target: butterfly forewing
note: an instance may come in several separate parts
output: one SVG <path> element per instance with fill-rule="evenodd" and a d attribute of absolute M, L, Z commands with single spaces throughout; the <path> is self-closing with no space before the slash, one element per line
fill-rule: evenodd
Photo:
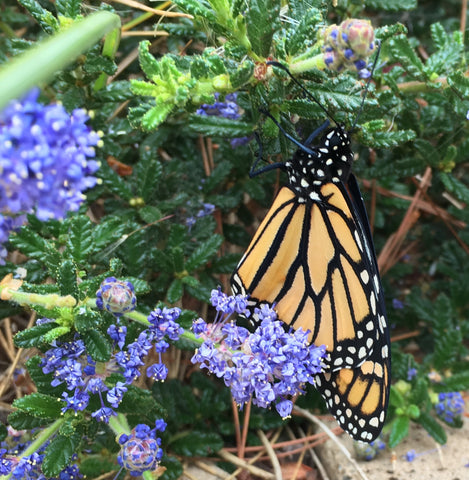
<path fill-rule="evenodd" d="M 281 189 L 232 277 L 233 292 L 249 295 L 250 306 L 258 306 L 264 303 L 274 306 L 280 320 L 296 329 L 310 330 L 310 341 L 317 345 L 325 345 L 329 354 L 325 372 L 317 376 L 317 385 L 329 408 L 340 424 L 353 438 L 369 442 L 377 436 L 383 424 L 389 392 L 390 358 L 383 297 L 366 212 L 356 181 L 349 172 L 353 155 L 349 148 L 350 142 L 346 133 L 339 127 L 326 133 L 318 147 L 304 151 L 300 149 L 286 166 L 289 176 L 289 186 Z"/>

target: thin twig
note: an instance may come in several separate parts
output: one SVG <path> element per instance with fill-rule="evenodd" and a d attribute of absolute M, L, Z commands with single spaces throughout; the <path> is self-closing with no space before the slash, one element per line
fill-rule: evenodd
<path fill-rule="evenodd" d="M 265 448 L 271 462 L 272 466 L 274 470 L 275 480 L 282 480 L 282 473 L 280 464 L 273 448 L 271 444 L 265 435 L 263 431 L 259 429 L 257 433 L 262 443 Z"/>
<path fill-rule="evenodd" d="M 342 444 L 329 428 L 321 421 L 315 416 L 306 410 L 300 408 L 294 405 L 293 411 L 305 417 L 312 422 L 319 426 L 329 437 L 344 455 L 359 474 L 363 480 L 369 480 L 365 473 L 358 464 L 353 458 L 350 453 Z"/>
<path fill-rule="evenodd" d="M 217 453 L 222 459 L 227 461 L 248 471 L 252 474 L 266 480 L 276 480 L 273 474 L 262 469 L 258 467 L 256 467 L 232 454 L 223 449 Z"/>
<path fill-rule="evenodd" d="M 193 19 L 194 17 L 188 14 L 177 12 L 173 12 L 157 9 L 152 8 L 138 2 L 134 0 L 109 0 L 111 1 L 125 5 L 148 12 L 155 13 L 153 14 L 169 17 L 183 17 Z"/>

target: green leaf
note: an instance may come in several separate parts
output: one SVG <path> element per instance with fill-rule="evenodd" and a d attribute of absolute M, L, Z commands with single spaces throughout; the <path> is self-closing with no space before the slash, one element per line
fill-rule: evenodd
<path fill-rule="evenodd" d="M 156 222 L 162 218 L 162 213 L 158 208 L 153 206 L 148 205 L 143 207 L 138 210 L 138 213 L 140 217 L 145 223 L 150 224 Z"/>
<path fill-rule="evenodd" d="M 79 298 L 78 286 L 77 281 L 77 268 L 75 263 L 71 260 L 64 260 L 60 265 L 57 271 L 57 282 L 60 289 L 60 294 L 64 296 L 68 295 L 72 295 L 75 299 Z"/>
<path fill-rule="evenodd" d="M 35 347 L 39 348 L 47 343 L 44 339 L 44 335 L 51 331 L 55 329 L 60 326 L 54 322 L 46 323 L 40 325 L 36 325 L 28 329 L 23 330 L 17 333 L 14 338 L 14 342 L 17 347 L 22 348 L 31 348 Z"/>
<path fill-rule="evenodd" d="M 42 359 L 41 357 L 36 355 L 28 360 L 26 364 L 27 369 L 29 374 L 35 385 L 40 393 L 45 393 L 51 390 L 51 382 L 54 378 L 52 373 L 45 374 L 41 365 Z"/>
<path fill-rule="evenodd" d="M 321 12 L 317 9 L 312 7 L 303 13 L 299 19 L 299 24 L 294 26 L 296 27 L 290 30 L 289 35 L 286 40 L 286 48 L 289 55 L 294 55 L 301 52 L 313 42 L 319 29 L 323 23 L 323 18 Z"/>
<path fill-rule="evenodd" d="M 110 359 L 112 351 L 112 345 L 108 337 L 99 330 L 90 330 L 85 333 L 82 336 L 84 342 L 88 353 L 92 358 L 94 360 L 98 362 L 106 362 Z"/>
<path fill-rule="evenodd" d="M 149 150 L 147 155 L 142 147 L 141 151 L 140 160 L 135 168 L 135 175 L 137 179 L 137 195 L 142 197 L 146 203 L 151 200 L 158 188 L 158 183 L 162 175 L 163 171 L 161 163 L 157 158 L 156 153 L 151 150 Z"/>
<path fill-rule="evenodd" d="M 14 247 L 18 249 L 27 256 L 38 260 L 47 266 L 51 271 L 55 271 L 58 267 L 61 260 L 61 256 L 52 243 L 44 239 L 34 232 L 27 226 L 23 226 L 16 234 L 14 232 L 10 237 L 10 241 Z"/>
<path fill-rule="evenodd" d="M 169 114 L 173 108 L 173 104 L 160 104 L 160 105 L 150 108 L 141 119 L 141 125 L 145 130 L 150 131 L 157 128 L 160 124 L 164 122 Z"/>
<path fill-rule="evenodd" d="M 393 448 L 399 444 L 408 434 L 410 421 L 407 416 L 399 416 L 392 422 L 391 426 L 391 430 L 389 440 L 389 447 Z"/>
<path fill-rule="evenodd" d="M 52 13 L 42 7 L 38 1 L 34 0 L 18 0 L 20 4 L 28 11 L 39 24 L 44 31 L 48 34 L 52 34 L 59 30 L 59 23 L 57 19 L 52 15 Z"/>
<path fill-rule="evenodd" d="M 389 404 L 395 407 L 401 407 L 401 408 L 405 405 L 405 401 L 403 396 L 392 384 L 391 386 L 390 393 Z"/>
<path fill-rule="evenodd" d="M 69 436 L 61 435 L 60 434 L 51 440 L 45 451 L 45 455 L 42 464 L 42 472 L 48 477 L 54 477 L 60 474 L 61 471 L 67 466 L 71 464 L 73 454 L 77 452 L 82 440 L 82 435 L 77 433 Z"/>
<path fill-rule="evenodd" d="M 370 8 L 378 10 L 389 11 L 412 10 L 417 8 L 417 0 L 388 0 L 384 2 L 380 0 L 365 0 L 365 5 Z"/>
<path fill-rule="evenodd" d="M 233 89 L 237 90 L 244 85 L 249 82 L 254 72 L 254 65 L 251 61 L 247 60 L 238 66 L 237 70 L 229 72 L 229 76 L 231 85 Z"/>
<path fill-rule="evenodd" d="M 242 121 L 213 116 L 203 116 L 194 114 L 190 115 L 188 128 L 192 131 L 197 133 L 201 133 L 207 136 L 232 138 L 241 137 L 252 135 L 254 129 L 254 125 Z"/>
<path fill-rule="evenodd" d="M 82 333 L 86 332 L 90 330 L 98 330 L 99 327 L 103 320 L 100 313 L 88 307 L 81 306 L 76 310 L 74 317 L 74 325 L 78 332 Z"/>
<path fill-rule="evenodd" d="M 411 46 L 407 37 L 403 35 L 399 35 L 390 39 L 388 45 L 389 49 L 393 56 L 395 61 L 400 63 L 408 73 L 416 79 L 423 81 L 427 80 L 426 79 L 424 66 L 422 62 Z"/>
<path fill-rule="evenodd" d="M 184 457 L 201 456 L 211 456 L 222 448 L 223 448 L 223 440 L 217 433 L 213 432 L 201 431 L 194 430 L 189 432 L 180 434 L 175 441 L 171 442 L 171 450 L 175 453 Z"/>
<path fill-rule="evenodd" d="M 223 242 L 223 237 L 219 235 L 215 234 L 207 240 L 199 245 L 196 249 L 191 255 L 185 263 L 185 267 L 188 272 L 192 272 L 206 264 L 218 251 L 220 247 Z"/>
<path fill-rule="evenodd" d="M 201 17 L 210 22 L 211 23 L 215 23 L 216 19 L 215 13 L 211 10 L 207 8 L 198 0 L 172 0 L 174 4 L 179 6 L 181 9 L 195 17 Z"/>
<path fill-rule="evenodd" d="M 86 56 L 86 60 L 83 67 L 86 72 L 90 74 L 95 74 L 104 73 L 108 75 L 112 75 L 117 71 L 117 66 L 112 59 L 102 55 L 94 53 L 90 53 Z"/>
<path fill-rule="evenodd" d="M 148 79 L 152 79 L 156 76 L 160 75 L 160 69 L 159 64 L 156 58 L 151 54 L 149 50 L 150 46 L 150 42 L 146 40 L 139 43 L 139 60 L 140 66 L 145 75 Z"/>
<path fill-rule="evenodd" d="M 469 78 L 465 76 L 463 72 L 459 71 L 452 71 L 447 77 L 448 85 L 453 89 L 457 91 L 461 97 L 469 98 Z"/>
<path fill-rule="evenodd" d="M 180 300 L 183 294 L 183 283 L 181 279 L 174 279 L 171 283 L 168 289 L 167 294 L 167 299 L 169 303 L 175 303 L 179 300 Z"/>
<path fill-rule="evenodd" d="M 64 402 L 55 397 L 40 393 L 34 393 L 18 399 L 13 400 L 13 406 L 19 410 L 33 416 L 44 419 L 56 419 L 61 417 L 61 409 L 63 406 Z"/>
<path fill-rule="evenodd" d="M 247 35 L 252 46 L 252 50 L 258 55 L 265 58 L 269 55 L 273 36 L 276 31 L 280 28 L 280 0 L 251 0 L 248 5 L 247 11 L 245 15 L 245 21 L 247 29 Z"/>
<path fill-rule="evenodd" d="M 55 4 L 58 14 L 68 18 L 74 19 L 79 16 L 81 12 L 81 8 L 82 0 L 56 0 Z"/>
<path fill-rule="evenodd" d="M 450 391 L 454 392 L 455 391 L 462 391 L 469 390 L 469 371 L 460 371 L 462 372 L 455 373 L 449 377 L 445 377 L 443 381 L 443 385 L 441 391 L 446 391 L 446 392 Z M 434 388 L 437 391 L 439 391 L 438 387 L 436 384 Z"/>
<path fill-rule="evenodd" d="M 17 430 L 30 430 L 47 425 L 53 421 L 53 419 L 46 419 L 35 416 L 19 410 L 16 410 L 8 415 L 8 421 L 9 425 Z"/>
<path fill-rule="evenodd" d="M 418 423 L 439 443 L 443 445 L 446 443 L 447 439 L 446 433 L 444 429 L 440 423 L 436 419 L 426 412 L 422 412 L 420 416 L 416 421 Z"/>
<path fill-rule="evenodd" d="M 365 134 L 361 136 L 361 143 L 364 145 L 371 146 L 375 148 L 391 148 L 412 140 L 416 138 L 416 133 L 412 130 L 400 130 L 402 131 L 380 132 L 374 132 L 369 134 Z"/>
<path fill-rule="evenodd" d="M 465 203 L 469 203 L 469 188 L 459 180 L 452 175 L 443 172 L 439 172 L 439 177 L 443 184 L 446 189 L 460 200 Z"/>
<path fill-rule="evenodd" d="M 65 335 L 70 332 L 70 327 L 66 326 L 59 326 L 49 331 L 43 335 L 43 339 L 46 344 L 50 344 L 57 339 L 62 336 Z"/>

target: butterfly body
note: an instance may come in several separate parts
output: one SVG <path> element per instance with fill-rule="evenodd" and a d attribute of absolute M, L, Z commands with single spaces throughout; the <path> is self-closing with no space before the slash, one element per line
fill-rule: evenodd
<path fill-rule="evenodd" d="M 287 163 L 278 165 L 288 174 L 288 185 L 281 189 L 255 235 L 232 277 L 233 292 L 248 295 L 252 307 L 266 303 L 274 306 L 280 320 L 295 329 L 310 330 L 310 341 L 316 345 L 325 345 L 329 355 L 325 371 L 316 377 L 315 382 L 329 409 L 341 425 L 354 439 L 371 442 L 378 435 L 383 425 L 389 394 L 390 357 L 383 296 L 366 212 L 355 177 L 351 173 L 353 158 L 348 133 L 340 126 L 326 131 L 318 145 L 311 147 L 310 143 L 327 127 L 326 123 L 312 134 Z"/>

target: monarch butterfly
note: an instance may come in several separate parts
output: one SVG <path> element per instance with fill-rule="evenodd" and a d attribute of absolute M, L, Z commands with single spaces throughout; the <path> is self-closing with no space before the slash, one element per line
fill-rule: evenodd
<path fill-rule="evenodd" d="M 302 144 L 285 132 L 275 120 L 271 117 L 285 135 L 299 147 L 292 159 L 284 163 L 271 164 L 258 171 L 251 170 L 251 176 L 277 167 L 287 172 L 288 184 L 281 189 L 232 276 L 231 281 L 233 293 L 248 295 L 251 307 L 266 303 L 275 308 L 278 318 L 295 329 L 311 330 L 310 341 L 317 345 L 325 344 L 329 355 L 324 372 L 316 376 L 315 384 L 325 401 L 329 410 L 344 430 L 355 440 L 370 442 L 378 436 L 385 420 L 390 388 L 390 349 L 383 294 L 368 219 L 356 178 L 351 172 L 353 157 L 349 135 L 341 125 L 328 129 L 329 120 L 321 126 Z M 315 147 L 311 144 L 321 133 L 323 137 Z"/>

